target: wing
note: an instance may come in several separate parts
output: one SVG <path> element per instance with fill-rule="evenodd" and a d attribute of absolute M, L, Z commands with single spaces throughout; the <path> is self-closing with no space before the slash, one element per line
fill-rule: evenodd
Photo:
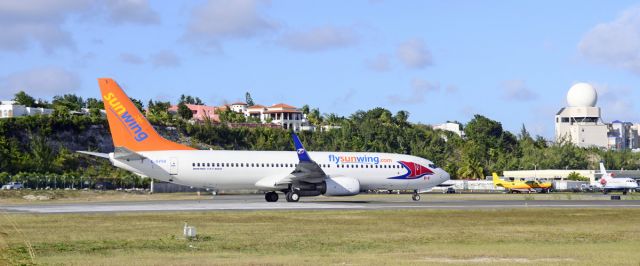
<path fill-rule="evenodd" d="M 86 151 L 75 151 L 82 154 L 84 154 L 89 155 L 102 158 L 109 159 L 109 154 L 105 153 L 92 152 Z"/>
<path fill-rule="evenodd" d="M 321 183 L 326 178 L 326 174 L 316 162 L 312 160 L 296 134 L 291 133 L 297 155 L 299 159 L 299 162 L 293 172 L 286 176 L 271 176 L 263 178 L 256 182 L 255 185 L 259 187 L 272 189 L 285 188 L 290 184 L 305 183 Z"/>

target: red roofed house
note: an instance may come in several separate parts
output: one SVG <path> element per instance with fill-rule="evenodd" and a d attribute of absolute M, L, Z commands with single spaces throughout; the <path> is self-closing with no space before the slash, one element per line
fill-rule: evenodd
<path fill-rule="evenodd" d="M 218 107 L 201 105 L 186 104 L 187 107 L 192 111 L 193 115 L 192 119 L 199 121 L 205 121 L 207 117 L 211 119 L 213 123 L 214 122 L 220 122 L 217 112 Z M 170 112 L 178 112 L 178 105 L 173 105 L 167 110 Z"/>
<path fill-rule="evenodd" d="M 269 118 L 271 119 L 272 123 L 280 124 L 284 129 L 292 129 L 295 131 L 299 131 L 305 121 L 303 113 L 297 108 L 293 106 L 282 103 L 278 103 L 267 108 L 265 112 L 263 112 L 263 116 L 265 116 L 265 120 Z"/>
<path fill-rule="evenodd" d="M 292 129 L 295 131 L 299 131 L 306 122 L 306 120 L 302 112 L 297 108 L 293 106 L 281 103 L 266 107 L 262 105 L 258 105 L 248 106 L 244 103 L 235 103 L 231 105 L 231 110 L 232 110 L 238 113 L 243 113 L 247 117 L 255 118 L 259 119 L 262 123 L 266 123 L 270 121 L 270 123 L 278 125 L 285 129 Z"/>

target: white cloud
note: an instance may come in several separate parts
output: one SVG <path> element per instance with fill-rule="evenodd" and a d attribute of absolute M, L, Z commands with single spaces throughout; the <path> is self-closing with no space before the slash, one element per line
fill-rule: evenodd
<path fill-rule="evenodd" d="M 121 53 L 120 56 L 120 60 L 124 62 L 129 64 L 140 65 L 145 63 L 145 60 L 142 58 L 136 55 L 129 53 Z"/>
<path fill-rule="evenodd" d="M 380 54 L 373 59 L 369 59 L 365 60 L 365 63 L 368 68 L 375 71 L 382 72 L 387 71 L 390 69 L 390 65 L 389 56 L 386 54 Z"/>
<path fill-rule="evenodd" d="M 101 17 L 103 12 L 112 21 L 118 23 L 124 22 L 149 24 L 158 21 L 158 16 L 149 6 L 146 0 L 112 0 L 108 1 L 86 0 L 23 0 L 19 1 L 0 1 L 0 50 L 19 52 L 27 50 L 33 42 L 38 45 L 46 52 L 50 53 L 59 49 L 76 49 L 72 34 L 64 29 L 64 25 L 71 15 L 77 15 L 88 18 Z M 100 10 L 106 6 L 106 13 Z"/>
<path fill-rule="evenodd" d="M 322 26 L 307 31 L 293 32 L 285 34 L 280 38 L 279 43 L 292 50 L 306 52 L 314 52 L 323 51 L 351 46 L 357 42 L 357 35 L 354 30 L 347 28 L 342 28 L 331 26 Z"/>
<path fill-rule="evenodd" d="M 432 83 L 423 79 L 418 78 L 414 78 L 411 83 L 412 86 L 410 94 L 406 96 L 396 94 L 387 96 L 387 100 L 392 104 L 398 104 L 396 105 L 405 104 L 419 104 L 425 102 L 425 96 L 428 92 L 437 91 L 440 87 L 440 83 Z"/>
<path fill-rule="evenodd" d="M 220 41 L 227 38 L 234 38 L 239 39 L 246 38 L 250 38 L 264 32 L 276 29 L 277 25 L 269 19 L 258 13 L 259 7 L 263 1 L 255 0 L 209 0 L 204 5 L 196 7 L 192 12 L 192 16 L 188 24 L 187 30 L 184 36 L 186 40 L 204 43 L 211 46 L 219 46 Z"/>
<path fill-rule="evenodd" d="M 154 24 L 159 23 L 160 19 L 158 15 L 150 6 L 148 0 L 111 0 L 104 2 L 108 11 L 108 17 L 110 21 L 116 24 L 125 23 L 148 24 Z"/>
<path fill-rule="evenodd" d="M 597 106 L 601 107 L 602 111 L 602 116 L 611 122 L 613 120 L 618 120 L 634 122 L 640 120 L 640 115 L 638 115 L 633 101 L 634 97 L 630 97 L 633 95 L 633 90 L 628 87 L 613 87 L 606 84 L 592 83 L 591 84 L 595 88 L 598 93 L 598 101 Z"/>
<path fill-rule="evenodd" d="M 174 67 L 180 65 L 181 61 L 179 57 L 173 52 L 168 50 L 163 50 L 151 56 L 151 60 L 152 64 L 156 67 Z"/>
<path fill-rule="evenodd" d="M 539 96 L 527 86 L 524 80 L 515 79 L 513 80 L 507 80 L 502 82 L 501 86 L 503 90 L 503 94 L 504 98 L 508 100 L 523 101 L 528 101 L 536 99 Z"/>
<path fill-rule="evenodd" d="M 22 90 L 35 97 L 50 97 L 59 94 L 68 93 L 77 90 L 80 86 L 80 80 L 77 75 L 63 68 L 51 66 L 47 67 L 42 67 L 14 73 L 2 78 L 0 81 L 1 91 L 11 95 L 2 95 L 5 97 L 12 95 L 21 90 Z"/>
<path fill-rule="evenodd" d="M 73 49 L 75 45 L 69 32 L 63 30 L 62 26 L 68 14 L 81 11 L 87 8 L 90 4 L 89 2 L 80 0 L 63 0 L 59 1 L 37 0 L 26 0 L 24 1 L 0 1 L 0 29 L 2 29 L 2 34 L 0 34 L 0 49 L 11 51 L 25 51 L 29 46 L 30 42 L 34 42 L 41 46 L 45 51 L 49 53 L 59 48 L 68 48 Z"/>
<path fill-rule="evenodd" d="M 406 66 L 410 68 L 418 69 L 423 68 L 427 66 L 432 65 L 432 57 L 431 53 L 426 46 L 423 40 L 419 39 L 412 39 L 405 42 L 401 43 L 397 49 L 397 55 L 401 62 Z"/>
<path fill-rule="evenodd" d="M 636 74 L 640 74 L 640 7 L 634 7 L 623 12 L 618 18 L 611 22 L 598 24 L 585 35 L 578 45 L 578 49 L 581 55 L 593 62 L 607 65 L 628 70 Z"/>

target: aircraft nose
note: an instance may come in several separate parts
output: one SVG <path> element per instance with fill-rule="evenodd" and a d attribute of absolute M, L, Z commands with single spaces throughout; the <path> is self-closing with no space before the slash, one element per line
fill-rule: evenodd
<path fill-rule="evenodd" d="M 450 174 L 445 171 L 441 169 L 439 169 L 440 171 L 440 176 L 442 180 L 443 178 L 443 181 L 449 180 L 450 178 Z"/>

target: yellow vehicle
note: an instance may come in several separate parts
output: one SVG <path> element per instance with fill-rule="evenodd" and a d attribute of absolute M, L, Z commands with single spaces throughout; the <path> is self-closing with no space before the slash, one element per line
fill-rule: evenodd
<path fill-rule="evenodd" d="M 542 193 L 548 193 L 552 186 L 552 182 L 539 182 L 534 180 L 528 181 L 505 181 L 500 179 L 496 173 L 493 173 L 493 182 L 494 186 L 503 187 L 508 190 L 509 193 L 520 193 L 524 192 L 529 193 L 534 192 L 538 189 L 540 189 Z"/>

